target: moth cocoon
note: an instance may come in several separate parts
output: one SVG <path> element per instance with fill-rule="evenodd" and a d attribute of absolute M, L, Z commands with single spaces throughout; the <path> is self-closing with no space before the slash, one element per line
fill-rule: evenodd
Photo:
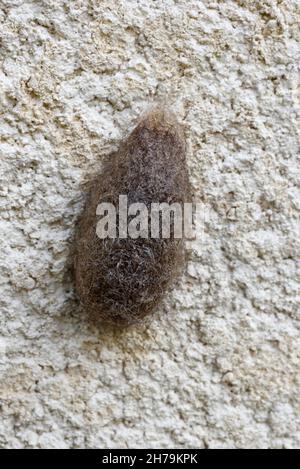
<path fill-rule="evenodd" d="M 91 314 L 102 321 L 127 325 L 141 321 L 144 317 L 154 311 L 160 302 L 167 288 L 184 264 L 184 242 L 182 238 L 177 238 L 172 229 L 170 237 L 163 237 L 162 229 L 156 230 L 155 237 L 151 236 L 150 208 L 153 203 L 179 204 L 180 208 L 189 200 L 190 190 L 186 159 L 186 147 L 183 131 L 173 114 L 167 110 L 156 107 L 142 118 L 136 127 L 124 142 L 122 142 L 118 151 L 108 159 L 101 174 L 93 181 L 86 206 L 78 225 L 76 239 L 75 272 L 77 293 L 82 303 Z M 142 204 L 150 211 L 145 220 L 139 219 L 140 223 L 149 222 L 142 236 L 134 238 L 126 236 L 126 230 L 119 225 L 124 217 L 119 206 L 121 196 L 126 196 L 128 204 Z M 99 203 L 112 204 L 116 209 L 116 223 L 115 237 L 99 238 Z M 128 223 L 135 223 L 129 211 Z"/>

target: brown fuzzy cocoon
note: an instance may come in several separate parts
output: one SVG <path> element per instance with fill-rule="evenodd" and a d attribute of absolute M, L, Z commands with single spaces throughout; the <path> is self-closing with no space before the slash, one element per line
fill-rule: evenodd
<path fill-rule="evenodd" d="M 77 292 L 81 301 L 87 310 L 95 317 L 106 322 L 127 325 L 138 322 L 155 309 L 161 300 L 166 289 L 184 264 L 184 243 L 182 239 L 149 238 L 128 239 L 100 239 L 96 233 L 97 220 L 96 209 L 99 202 L 111 202 L 117 208 L 120 194 L 128 196 L 128 205 L 135 202 L 143 202 L 149 210 L 152 202 L 182 203 L 190 201 L 189 181 L 185 155 L 186 149 L 183 131 L 172 114 L 164 109 L 155 108 L 143 118 L 126 140 L 122 143 L 118 151 L 106 162 L 103 173 L 93 182 L 88 202 L 77 228 L 75 266 Z"/>

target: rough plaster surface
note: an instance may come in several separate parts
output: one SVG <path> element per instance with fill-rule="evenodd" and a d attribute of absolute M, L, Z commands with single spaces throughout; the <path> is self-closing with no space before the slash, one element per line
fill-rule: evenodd
<path fill-rule="evenodd" d="M 0 268 L 1 295 L 0 378 L 0 447 L 27 448 L 168 447 L 255 448 L 295 448 L 300 446 L 300 322 L 300 255 L 299 74 L 300 53 L 299 40 L 300 0 L 164 0 L 160 1 L 136 0 L 48 0 L 42 1 L 0 0 L 1 181 L 0 192 L 1 221 Z M 116 149 L 119 140 L 134 125 L 136 117 L 154 100 L 166 98 L 185 125 L 189 149 L 188 161 L 196 200 L 204 202 L 209 209 L 203 240 L 190 247 L 187 271 L 149 324 L 123 331 L 96 328 L 88 322 L 75 297 L 71 267 L 74 224 L 84 204 L 85 180 L 101 167 L 101 158 Z"/>

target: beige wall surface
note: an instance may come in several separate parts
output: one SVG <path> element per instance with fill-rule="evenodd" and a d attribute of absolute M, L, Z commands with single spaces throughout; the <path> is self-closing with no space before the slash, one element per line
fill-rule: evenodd
<path fill-rule="evenodd" d="M 300 448 L 300 319 L 300 252 L 299 75 L 300 53 L 299 38 L 300 4 L 298 0 L 74 0 L 0 0 L 0 442 L 2 448 L 124 448 L 129 447 Z M 203 238 L 189 247 L 186 271 L 149 323 L 124 331 L 91 325 L 76 301 L 71 265 L 75 222 L 83 207 L 88 178 L 101 169 L 102 158 L 116 149 L 121 138 L 132 128 L 141 112 L 158 99 L 168 104 L 184 124 L 188 147 L 188 162 L 195 199 L 207 207 Z"/>

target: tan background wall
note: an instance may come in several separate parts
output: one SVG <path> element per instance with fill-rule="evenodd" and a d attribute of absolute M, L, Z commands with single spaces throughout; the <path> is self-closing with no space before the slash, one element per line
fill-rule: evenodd
<path fill-rule="evenodd" d="M 197 1 L 173 0 L 44 1 L 0 0 L 0 90 L 1 94 L 0 131 L 0 311 L 0 446 L 5 447 L 88 447 L 254 447 L 291 448 L 300 446 L 299 372 L 300 354 L 299 328 L 300 278 L 299 62 L 299 0 L 256 0 Z M 93 328 L 86 320 L 75 299 L 70 265 L 74 223 L 84 204 L 84 181 L 101 167 L 101 158 L 117 148 L 118 143 L 148 104 L 158 99 L 166 100 L 184 123 L 188 144 L 188 161 L 196 199 L 209 206 L 209 217 L 205 225 L 205 242 L 190 249 L 187 270 L 149 325 L 124 332 Z"/>

